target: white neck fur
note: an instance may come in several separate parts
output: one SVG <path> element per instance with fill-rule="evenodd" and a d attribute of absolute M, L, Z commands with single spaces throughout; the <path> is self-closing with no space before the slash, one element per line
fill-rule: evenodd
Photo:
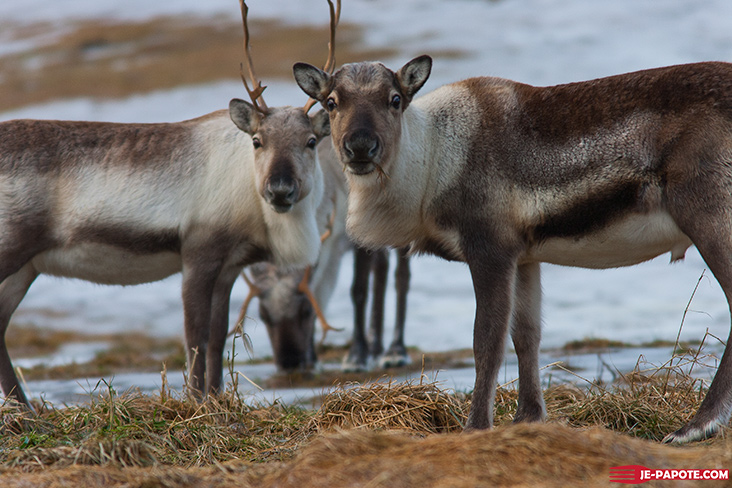
<path fill-rule="evenodd" d="M 274 211 L 267 203 L 260 199 L 272 254 L 272 261 L 278 266 L 295 268 L 315 264 L 318 258 L 321 243 L 317 220 L 317 210 L 322 200 L 324 189 L 323 175 L 319 161 L 316 160 L 316 170 L 313 187 L 310 193 L 293 207 L 289 212 L 280 214 Z"/>

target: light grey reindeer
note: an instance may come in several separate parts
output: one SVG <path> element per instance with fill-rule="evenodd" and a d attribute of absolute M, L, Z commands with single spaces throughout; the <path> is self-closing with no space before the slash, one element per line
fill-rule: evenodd
<path fill-rule="evenodd" d="M 395 284 L 397 301 L 395 327 L 392 341 L 387 349 L 383 348 L 383 329 L 388 266 L 388 250 L 371 251 L 354 245 L 346 236 L 346 182 L 329 138 L 325 138 L 318 146 L 319 159 L 324 175 L 324 195 L 317 213 L 321 235 L 329 235 L 322 243 L 317 263 L 312 268 L 282 268 L 268 262 L 256 263 L 242 273 L 250 289 L 236 325 L 243 325 L 251 299 L 258 298 L 259 315 L 266 328 L 273 352 L 273 360 L 279 371 L 287 373 L 315 371 L 318 366 L 315 338 L 315 321 L 317 316 L 323 329 L 322 343 L 329 330 L 339 330 L 329 325 L 324 312 L 333 294 L 344 254 L 352 248 L 354 255 L 354 275 L 351 289 L 354 323 L 351 345 L 342 363 L 343 372 L 365 371 L 376 365 L 381 368 L 398 367 L 411 362 L 404 341 L 408 287 L 410 279 L 409 258 L 404 250 L 399 250 L 395 275 Z M 367 330 L 367 307 L 370 280 L 372 292 L 369 326 Z"/>
<path fill-rule="evenodd" d="M 466 430 L 490 428 L 498 372 L 510 329 L 519 363 L 519 401 L 515 421 L 541 421 L 546 415 L 539 377 L 538 356 L 540 337 L 540 262 L 597 269 L 632 265 L 670 251 L 672 261 L 682 259 L 688 246 L 695 244 L 732 304 L 732 64 L 700 63 L 647 70 L 584 82 L 540 88 L 494 77 L 473 78 L 444 86 L 418 99 L 412 99 L 431 74 L 431 58 L 421 55 L 394 72 L 379 63 L 347 64 L 332 76 L 304 63 L 294 65 L 295 78 L 307 94 L 323 103 L 330 114 L 332 138 L 347 173 L 349 188 L 348 232 L 361 244 L 375 248 L 411 245 L 412 249 L 468 263 L 477 300 L 474 334 L 476 381 Z M 694 419 L 666 437 L 665 442 L 682 443 L 709 437 L 729 422 L 732 406 L 732 344 L 728 341 L 715 378 Z"/>
<path fill-rule="evenodd" d="M 259 314 L 266 327 L 273 351 L 274 361 L 279 370 L 290 373 L 296 371 L 305 372 L 314 370 L 317 365 L 317 355 L 314 341 L 316 316 L 320 321 L 323 331 L 323 340 L 328 330 L 335 329 L 330 326 L 323 313 L 334 291 L 343 255 L 351 246 L 345 232 L 346 196 L 346 184 L 329 139 L 325 138 L 318 147 L 319 158 L 324 177 L 324 193 L 317 215 L 322 242 L 319 256 L 315 264 L 306 268 L 281 267 L 269 262 L 256 263 L 242 273 L 249 286 L 249 293 L 242 307 L 237 326 L 242 326 L 250 303 L 253 298 L 258 298 Z"/>
<path fill-rule="evenodd" d="M 129 285 L 155 281 L 183 271 L 182 296 L 190 388 L 200 393 L 218 391 L 222 382 L 222 357 L 228 325 L 230 291 L 243 266 L 268 259 L 282 265 L 303 266 L 316 261 L 321 243 L 315 215 L 323 194 L 323 177 L 315 149 L 318 141 L 328 134 L 328 119 L 323 111 L 309 118 L 301 108 L 285 107 L 269 109 L 261 98 L 262 85 L 253 81 L 257 87 L 249 91 L 254 105 L 235 98 L 226 109 L 180 123 L 131 124 L 30 120 L 17 120 L 0 123 L 0 279 L 0 381 L 4 394 L 30 406 L 14 372 L 4 338 L 10 317 L 37 276 L 42 273 L 106 284 Z M 245 35 L 245 51 L 250 74 L 255 81 L 248 46 L 245 4 L 241 3 Z"/>
<path fill-rule="evenodd" d="M 258 297 L 259 314 L 266 327 L 273 351 L 274 361 L 278 369 L 285 372 L 310 371 L 318 365 L 314 339 L 316 315 L 323 326 L 323 341 L 328 331 L 333 329 L 326 319 L 323 312 L 333 293 L 343 255 L 350 246 L 345 234 L 346 202 L 346 181 L 329 138 L 318 146 L 320 162 L 324 173 L 325 189 L 321 205 L 318 210 L 321 232 L 330 235 L 322 245 L 318 262 L 314 267 L 305 269 L 281 268 L 271 263 L 259 263 L 248 268 L 251 276 L 243 275 L 249 286 L 250 292 L 242 307 L 237 326 L 242 327 L 251 299 Z M 408 363 L 409 359 L 404 342 L 404 329 L 406 317 L 406 302 L 409 284 L 409 257 L 400 249 L 395 273 L 397 301 L 394 337 L 388 349 L 383 348 L 383 318 L 388 266 L 388 250 L 372 251 L 356 246 L 354 250 L 354 275 L 351 293 L 354 310 L 354 324 L 352 344 L 342 366 L 343 371 L 364 371 L 377 361 L 380 367 L 393 367 Z M 341 0 L 334 6 L 330 0 L 330 29 L 329 54 L 323 70 L 332 74 L 335 68 L 335 37 L 341 10 Z M 366 321 L 366 308 L 369 292 L 369 278 L 373 275 L 371 316 L 367 338 Z M 311 99 L 304 110 L 308 110 L 317 102 Z M 330 216 L 327 223 L 324 216 Z"/>

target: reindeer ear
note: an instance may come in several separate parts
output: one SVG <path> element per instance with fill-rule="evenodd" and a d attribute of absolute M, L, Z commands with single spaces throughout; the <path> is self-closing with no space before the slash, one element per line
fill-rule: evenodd
<path fill-rule="evenodd" d="M 238 128 L 244 132 L 253 135 L 258 129 L 261 118 L 259 114 L 252 104 L 243 100 L 234 98 L 229 102 L 229 114 L 231 119 Z"/>
<path fill-rule="evenodd" d="M 431 72 L 432 62 L 431 56 L 422 55 L 406 63 L 396 74 L 397 79 L 401 86 L 404 95 L 410 99 L 423 87 Z"/>
<path fill-rule="evenodd" d="M 317 101 L 322 102 L 329 93 L 330 75 L 316 67 L 305 63 L 296 63 L 293 67 L 293 71 L 296 82 L 305 93 Z"/>
<path fill-rule="evenodd" d="M 316 136 L 319 141 L 324 137 L 330 135 L 330 120 L 329 115 L 326 111 L 321 109 L 314 115 L 310 116 L 311 124 L 313 128 L 313 131 Z"/>

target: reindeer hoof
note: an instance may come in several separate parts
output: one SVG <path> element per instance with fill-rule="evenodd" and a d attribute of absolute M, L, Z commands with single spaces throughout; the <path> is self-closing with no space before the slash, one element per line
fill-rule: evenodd
<path fill-rule="evenodd" d="M 523 405 L 519 405 L 519 406 L 513 420 L 513 423 L 522 423 L 543 422 L 546 417 L 546 409 L 543 402 L 536 402 L 527 407 Z"/>
<path fill-rule="evenodd" d="M 411 363 L 411 359 L 409 355 L 405 353 L 402 354 L 398 353 L 390 353 L 386 352 L 379 360 L 379 366 L 381 369 L 394 368 L 408 365 Z"/>
<path fill-rule="evenodd" d="M 356 342 L 351 347 L 342 362 L 341 371 L 347 373 L 370 371 L 373 367 L 373 362 L 370 356 L 366 345 Z"/>
<path fill-rule="evenodd" d="M 345 373 L 366 372 L 372 370 L 374 366 L 372 358 L 366 355 L 358 354 L 348 354 L 343 360 L 341 367 L 341 371 Z"/>
<path fill-rule="evenodd" d="M 354 361 L 350 361 L 349 358 L 345 358 L 341 366 L 341 371 L 345 373 L 352 373 L 365 372 L 369 371 L 373 369 L 373 362 L 368 360 L 364 362 Z"/>
<path fill-rule="evenodd" d="M 693 421 L 676 431 L 664 437 L 662 442 L 665 444 L 671 444 L 678 445 L 703 440 L 713 436 L 720 430 L 720 424 L 715 421 L 709 422 L 701 426 L 694 426 Z"/>

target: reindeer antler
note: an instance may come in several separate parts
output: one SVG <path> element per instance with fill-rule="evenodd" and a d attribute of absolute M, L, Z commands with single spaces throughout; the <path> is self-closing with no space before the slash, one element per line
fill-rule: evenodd
<path fill-rule="evenodd" d="M 245 272 L 242 272 L 242 277 L 249 287 L 249 292 L 241 308 L 239 316 L 235 324 L 235 326 L 227 336 L 228 337 L 235 334 L 243 335 L 243 325 L 246 318 L 246 313 L 250 304 L 253 299 L 261 294 L 261 289 L 254 284 L 253 281 L 248 278 Z"/>
<path fill-rule="evenodd" d="M 341 11 L 341 0 L 337 0 L 337 7 L 334 7 L 332 0 L 328 0 L 330 12 L 330 31 L 329 50 L 328 57 L 322 70 L 331 74 L 334 72 L 335 66 L 335 38 L 337 26 L 339 22 Z M 304 112 L 308 113 L 311 108 L 317 103 L 317 100 L 309 98 L 304 108 Z"/>
<path fill-rule="evenodd" d="M 249 34 L 247 18 L 248 16 L 248 7 L 245 0 L 239 0 L 242 17 L 244 36 L 244 46 L 245 60 L 249 78 L 252 84 L 253 89 L 250 89 L 244 71 L 244 64 L 240 63 L 240 75 L 245 87 L 256 110 L 263 114 L 269 113 L 269 110 L 262 96 L 264 90 L 266 89 L 257 78 L 254 72 L 249 42 Z"/>
<path fill-rule="evenodd" d="M 320 342 L 322 344 L 326 337 L 328 331 L 342 331 L 342 328 L 335 328 L 329 324 L 309 284 L 312 266 L 305 267 L 303 278 L 298 285 L 297 290 L 302 293 L 307 297 L 323 327 L 323 333 Z M 260 296 L 262 291 L 246 274 L 246 272 L 242 272 L 242 277 L 249 287 L 249 293 L 244 301 L 234 328 L 229 332 L 228 337 L 237 333 L 243 337 L 243 325 L 246 318 L 246 313 L 251 302 L 254 298 Z M 331 236 L 336 215 L 335 196 L 332 201 L 334 205 L 327 224 L 326 229 L 320 238 L 321 244 Z"/>
<path fill-rule="evenodd" d="M 323 343 L 329 330 L 342 331 L 342 328 L 336 328 L 330 325 L 324 315 L 323 311 L 310 287 L 309 283 L 312 266 L 308 266 L 305 270 L 303 278 L 298 286 L 298 291 L 306 295 L 323 327 L 323 332 L 319 344 Z M 332 230 L 335 220 L 337 208 L 334 195 L 333 200 L 333 208 L 327 224 L 326 229 L 320 238 L 321 244 L 332 235 Z"/>
<path fill-rule="evenodd" d="M 335 9 L 331 0 L 328 0 L 330 12 L 330 27 L 329 52 L 328 57 L 324 66 L 323 70 L 330 73 L 334 72 L 335 66 L 335 38 L 337 26 L 338 25 L 341 13 L 341 0 L 337 0 L 337 6 Z"/>
<path fill-rule="evenodd" d="M 306 296 L 310 302 L 317 316 L 321 323 L 323 330 L 322 336 L 319 344 L 323 343 L 329 330 L 342 332 L 343 328 L 336 328 L 330 325 L 325 317 L 323 312 L 309 285 L 310 276 L 312 267 L 308 266 L 305 270 L 303 278 L 298 286 L 298 290 Z"/>

